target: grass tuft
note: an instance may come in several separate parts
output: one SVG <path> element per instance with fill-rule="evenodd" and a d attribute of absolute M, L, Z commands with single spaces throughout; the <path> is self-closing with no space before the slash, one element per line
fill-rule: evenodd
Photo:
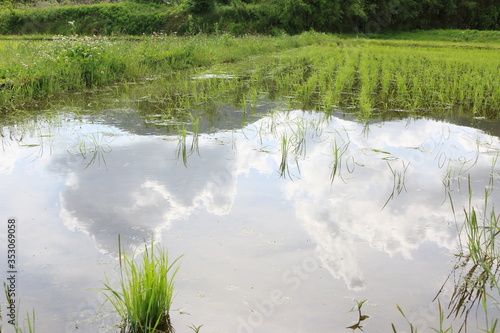
<path fill-rule="evenodd" d="M 166 250 L 158 244 L 154 244 L 153 239 L 149 245 L 145 244 L 141 262 L 137 262 L 134 255 L 131 256 L 124 252 L 119 237 L 120 284 L 118 288 L 114 288 L 108 280 L 104 283 L 104 288 L 100 290 L 106 297 L 106 301 L 110 303 L 121 318 L 121 333 L 167 333 L 174 332 L 170 319 L 169 312 L 174 294 L 174 278 L 178 271 L 179 267 L 177 263 L 180 258 L 170 261 Z"/>

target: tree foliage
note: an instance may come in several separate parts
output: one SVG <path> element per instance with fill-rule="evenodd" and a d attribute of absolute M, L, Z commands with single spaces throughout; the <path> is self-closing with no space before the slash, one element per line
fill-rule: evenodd
<path fill-rule="evenodd" d="M 406 30 L 455 29 L 500 30 L 500 0 L 495 0 L 0 0 L 0 33 L 64 33 L 69 29 L 67 21 L 76 21 L 77 32 L 110 33 L 141 34 L 156 31 L 186 33 L 211 32 L 229 32 L 237 34 L 254 33 L 279 34 L 284 32 L 294 34 L 310 30 L 323 32 L 360 33 L 377 33 Z M 48 3 L 75 4 L 75 6 L 46 6 L 41 3 Z M 82 3 L 94 3 L 88 6 L 77 6 Z"/>
<path fill-rule="evenodd" d="M 215 0 L 186 0 L 185 5 L 188 12 L 195 14 L 203 14 L 210 13 L 214 10 L 215 6 Z"/>
<path fill-rule="evenodd" d="M 495 30 L 500 29 L 500 2 L 496 0 L 274 0 L 271 4 L 280 10 L 279 18 L 282 28 L 288 32 L 293 33 L 309 29 L 332 32 L 368 32 L 375 33 L 394 30 L 429 29 L 434 28 L 484 29 Z M 256 2 L 262 5 L 269 0 L 256 0 Z"/>

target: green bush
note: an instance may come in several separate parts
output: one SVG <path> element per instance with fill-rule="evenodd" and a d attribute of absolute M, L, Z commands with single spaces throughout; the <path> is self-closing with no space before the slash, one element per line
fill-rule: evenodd
<path fill-rule="evenodd" d="M 215 8 L 215 0 L 186 0 L 185 5 L 186 10 L 191 13 L 196 14 L 207 14 L 212 12 Z"/>
<path fill-rule="evenodd" d="M 128 2 L 121 3 L 107 3 L 90 5 L 37 8 L 25 7 L 0 10 L 0 34 L 80 34 L 84 35 L 101 34 L 125 34 L 134 35 L 149 34 L 162 31 L 175 31 L 183 17 L 172 8 L 151 3 L 147 4 Z"/>

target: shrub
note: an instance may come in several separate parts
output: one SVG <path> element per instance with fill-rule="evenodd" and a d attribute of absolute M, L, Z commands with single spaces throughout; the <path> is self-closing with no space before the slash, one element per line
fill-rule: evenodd
<path fill-rule="evenodd" d="M 186 10 L 191 13 L 196 14 L 207 14 L 212 12 L 215 8 L 215 0 L 186 0 L 185 5 Z"/>

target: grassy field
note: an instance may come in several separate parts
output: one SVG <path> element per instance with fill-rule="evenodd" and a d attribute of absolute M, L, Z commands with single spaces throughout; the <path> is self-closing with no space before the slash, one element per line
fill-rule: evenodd
<path fill-rule="evenodd" d="M 159 35 L 131 39 L 125 38 L 58 36 L 43 40 L 17 40 L 7 39 L 0 42 L 0 108 L 5 110 L 22 108 L 27 102 L 72 90 L 92 88 L 120 81 L 129 81 L 150 76 L 166 77 L 176 71 L 224 64 L 221 70 L 246 72 L 251 69 L 251 80 L 256 86 L 250 89 L 254 95 L 257 90 L 294 96 L 300 107 L 328 110 L 340 107 L 355 107 L 363 117 L 398 110 L 404 113 L 425 114 L 429 112 L 451 113 L 475 117 L 496 118 L 500 107 L 500 44 L 497 33 L 481 32 L 477 40 L 449 42 L 459 32 L 451 31 L 439 40 L 435 38 L 444 32 L 428 32 L 428 41 L 422 32 L 416 33 L 416 39 L 373 39 L 309 33 L 293 36 L 282 35 L 278 37 L 256 36 L 234 37 L 227 34 L 209 36 L 201 35 L 182 37 Z M 213 89 L 242 89 L 233 85 L 248 86 L 245 82 L 233 83 L 215 83 Z M 195 82 L 186 84 L 187 90 L 180 94 L 187 94 L 201 89 L 189 86 L 206 83 Z M 251 64 L 245 62 L 240 66 L 237 62 L 254 56 Z"/>
<path fill-rule="evenodd" d="M 0 110 L 21 109 L 24 103 L 40 98 L 48 97 L 68 91 L 96 87 L 119 81 L 127 81 L 154 75 L 161 75 L 172 71 L 238 61 L 256 55 L 270 53 L 322 42 L 328 43 L 333 38 L 318 34 L 305 34 L 298 36 L 269 37 L 265 36 L 247 36 L 238 38 L 227 35 L 180 37 L 160 35 L 149 36 L 144 38 L 126 38 L 55 36 L 49 39 L 19 40 L 7 39 L 0 42 Z"/>

